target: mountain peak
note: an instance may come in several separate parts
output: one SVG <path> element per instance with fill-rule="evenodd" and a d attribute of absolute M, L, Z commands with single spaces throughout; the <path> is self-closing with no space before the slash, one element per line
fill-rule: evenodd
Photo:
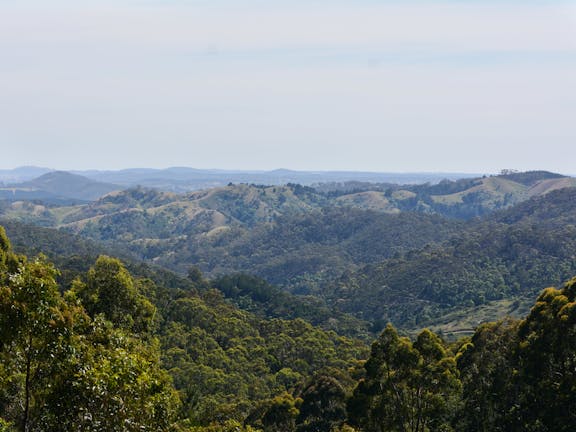
<path fill-rule="evenodd" d="M 44 191 L 57 196 L 81 200 L 92 201 L 110 192 L 121 188 L 116 185 L 95 181 L 83 176 L 65 171 L 53 171 L 42 175 L 41 176 L 16 186 L 22 188 L 27 188 Z"/>

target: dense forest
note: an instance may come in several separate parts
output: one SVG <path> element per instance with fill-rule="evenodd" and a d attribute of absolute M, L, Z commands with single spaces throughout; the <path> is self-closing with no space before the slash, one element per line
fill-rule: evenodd
<path fill-rule="evenodd" d="M 241 290 L 223 290 L 225 296 L 241 308 L 263 316 L 292 319 L 299 317 L 350 336 L 358 336 L 367 329 L 377 333 L 389 322 L 412 333 L 426 325 L 447 333 L 472 332 L 478 323 L 511 313 L 518 318 L 524 314 L 542 286 L 557 286 L 576 273 L 573 255 L 575 236 L 573 215 L 576 209 L 574 179 L 542 171 L 537 171 L 419 185 L 403 185 L 344 182 L 307 187 L 295 184 L 272 186 L 239 184 L 182 194 L 139 188 L 110 193 L 88 204 L 67 206 L 26 201 L 3 201 L 0 211 L 17 250 L 33 255 L 42 251 L 58 265 L 67 257 L 106 254 L 121 257 L 126 263 L 141 262 L 186 276 L 194 266 L 211 280 L 242 275 L 264 279 L 244 284 Z M 280 304 L 292 303 L 289 307 L 265 305 L 266 315 L 261 315 L 258 294 L 244 292 L 251 289 L 259 290 L 266 284 L 273 286 Z M 16 221 L 59 229 L 57 234 L 16 228 Z M 46 239 L 67 234 L 66 240 L 41 244 Z"/>
<path fill-rule="evenodd" d="M 575 423 L 576 278 L 559 288 L 544 289 L 526 318 L 482 324 L 472 336 L 448 343 L 428 329 L 420 331 L 413 339 L 402 335 L 389 323 L 368 349 L 365 342 L 316 327 L 300 318 L 284 319 L 269 316 L 279 304 L 269 301 L 271 310 L 257 315 L 237 308 L 225 299 L 224 292 L 266 303 L 276 291 L 261 282 L 228 277 L 210 283 L 194 268 L 179 289 L 177 277 L 164 284 L 131 274 L 119 259 L 102 255 L 65 285 L 58 283 L 60 271 L 44 256 L 28 257 L 14 252 L 4 229 L 0 229 L 0 431 L 202 431 L 256 430 L 273 431 L 499 431 L 570 431 Z M 243 285 L 262 284 L 249 292 Z"/>
<path fill-rule="evenodd" d="M 334 282 L 326 283 L 321 290 L 323 296 L 340 310 L 370 320 L 391 321 L 401 327 L 423 327 L 449 311 L 465 307 L 473 307 L 504 299 L 534 299 L 542 286 L 558 286 L 576 273 L 576 262 L 573 257 L 576 246 L 576 188 L 565 188 L 530 200 L 504 211 L 494 213 L 484 220 L 474 220 L 443 244 L 432 245 L 366 266 L 355 272 L 347 272 Z"/>
<path fill-rule="evenodd" d="M 0 431 L 229 431 L 300 432 L 363 431 L 569 431 L 575 423 L 576 279 L 576 190 L 571 179 L 542 171 L 411 186 L 349 182 L 308 187 L 295 184 L 272 186 L 242 184 L 181 194 L 141 188 L 113 192 L 91 201 L 0 200 L 0 360 Z"/>
<path fill-rule="evenodd" d="M 149 278 L 135 278 L 117 258 L 99 256 L 88 270 L 77 275 L 67 288 L 57 283 L 59 271 L 41 255 L 30 259 L 12 252 L 10 241 L 1 229 L 1 344 L 0 410 L 8 431 L 10 423 L 15 430 L 182 430 L 215 422 L 240 421 L 302 385 L 306 378 L 322 371 L 333 373 L 343 381 L 352 380 L 350 375 L 366 352 L 365 344 L 315 327 L 301 319 L 264 319 L 238 309 L 226 302 L 222 294 L 200 277 L 180 288 L 158 286 Z"/>

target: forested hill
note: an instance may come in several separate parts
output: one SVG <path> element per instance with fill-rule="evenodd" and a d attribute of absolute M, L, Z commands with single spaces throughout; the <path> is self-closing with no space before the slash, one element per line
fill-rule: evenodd
<path fill-rule="evenodd" d="M 280 217 L 272 224 L 263 225 L 249 231 L 236 229 L 226 236 L 200 239 L 197 246 L 181 240 L 177 247 L 184 262 L 195 262 L 212 274 L 223 274 L 240 271 L 253 273 L 296 291 L 307 292 L 306 285 L 313 284 L 315 280 L 330 278 L 348 269 L 352 269 L 366 263 L 393 256 L 424 245 L 442 241 L 458 230 L 460 224 L 434 216 L 415 214 L 389 215 L 371 211 L 348 209 L 327 209 L 300 215 L 288 215 Z M 157 261 L 169 266 L 175 261 L 171 256 L 167 260 L 161 259 Z"/>
<path fill-rule="evenodd" d="M 303 319 L 326 330 L 333 330 L 341 334 L 367 338 L 370 324 L 328 306 L 321 300 L 312 296 L 297 296 L 283 291 L 262 279 L 244 274 L 227 275 L 208 284 L 196 266 L 190 265 L 184 274 L 174 273 L 162 267 L 140 261 L 127 250 L 120 248 L 108 248 L 73 234 L 53 229 L 28 225 L 12 221 L 4 221 L 3 224 L 15 251 L 29 256 L 46 255 L 60 269 L 57 280 L 65 290 L 69 288 L 77 275 L 86 272 L 99 255 L 113 255 L 122 258 L 126 266 L 135 277 L 148 279 L 167 288 L 208 290 L 213 287 L 221 291 L 224 296 L 239 307 L 263 318 Z"/>
<path fill-rule="evenodd" d="M 532 199 L 519 204 L 507 210 L 494 213 L 489 219 L 497 222 L 501 222 L 510 225 L 520 223 L 536 224 L 549 226 L 576 225 L 576 214 L 575 210 L 576 196 L 576 188 L 565 188 L 552 191 L 545 195 L 536 197 Z"/>
<path fill-rule="evenodd" d="M 375 330 L 390 320 L 403 329 L 436 324 L 458 309 L 480 307 L 493 302 L 518 300 L 524 304 L 542 286 L 559 284 L 574 272 L 572 253 L 574 243 L 573 202 L 574 188 L 568 187 L 575 179 L 541 171 L 537 171 L 455 181 L 445 181 L 435 185 L 373 185 L 359 184 L 312 188 L 294 184 L 271 186 L 240 184 L 182 194 L 139 188 L 111 193 L 90 204 L 74 206 L 47 205 L 40 202 L 0 202 L 0 210 L 4 218 L 49 226 L 77 235 L 123 258 L 138 260 L 185 275 L 191 267 L 197 267 L 210 279 L 231 274 L 253 274 L 290 293 L 291 310 L 314 310 L 318 317 L 333 313 L 354 314 L 357 320 L 372 322 Z M 238 305 L 255 310 L 254 299 L 245 299 L 231 298 Z M 483 317 L 479 321 L 508 312 L 500 309 Z M 280 310 L 277 306 L 266 305 L 269 311 Z M 315 297 L 297 298 L 295 294 Z"/>
<path fill-rule="evenodd" d="M 508 208 L 536 196 L 540 196 L 554 190 L 576 186 L 576 179 L 545 171 L 532 171 L 521 173 L 514 172 L 495 176 L 485 176 L 481 178 L 466 178 L 459 180 L 444 180 L 437 184 L 405 185 L 375 184 L 355 182 L 349 182 L 318 185 L 316 189 L 334 198 L 337 203 L 348 206 L 358 206 L 391 212 L 398 211 L 411 211 L 432 213 L 458 219 L 467 219 L 487 215 L 497 210 Z"/>
<path fill-rule="evenodd" d="M 455 181 L 445 181 L 435 185 L 404 186 L 355 184 L 356 189 L 334 187 L 318 189 L 292 184 L 285 186 L 234 185 L 186 194 L 175 194 L 140 188 L 109 194 L 89 205 L 66 207 L 47 205 L 37 202 L 0 202 L 0 212 L 4 218 L 59 228 L 105 244 L 109 247 L 128 249 L 137 257 L 184 273 L 189 265 L 196 265 L 211 276 L 231 272 L 252 272 L 282 285 L 293 286 L 301 276 L 312 280 L 326 277 L 325 273 L 343 272 L 430 243 L 443 241 L 460 229 L 457 222 L 442 220 L 439 216 L 465 218 L 486 214 L 575 183 L 574 179 L 547 172 L 538 171 Z"/>
<path fill-rule="evenodd" d="M 61 172 L 49 173 L 25 184 L 19 190 L 17 185 L 0 190 L 0 195 L 4 200 L 0 209 L 0 215 L 55 227 L 67 226 L 78 231 L 88 223 L 96 228 L 122 212 L 136 218 L 135 213 L 147 210 L 148 216 L 155 215 L 156 230 L 171 222 L 191 223 L 203 220 L 205 229 L 236 223 L 246 226 L 253 226 L 271 221 L 280 215 L 306 213 L 311 210 L 332 207 L 356 208 L 394 214 L 407 211 L 433 214 L 460 219 L 468 219 L 512 206 L 535 196 L 540 196 L 557 189 L 576 186 L 576 179 L 542 171 L 534 171 L 453 181 L 446 180 L 436 184 L 411 185 L 379 184 L 356 182 L 321 184 L 313 188 L 290 183 L 286 186 L 264 186 L 241 184 L 220 187 L 184 194 L 174 194 L 140 187 L 102 197 L 105 193 L 118 189 L 117 186 L 97 182 L 72 174 Z M 93 200 L 101 196 L 101 199 L 89 205 L 67 207 L 75 200 Z M 147 226 L 147 230 L 153 233 L 151 222 L 141 218 L 136 221 Z M 42 202 L 42 193 L 47 194 Z"/>
<path fill-rule="evenodd" d="M 230 304 L 201 277 L 169 287 L 175 281 L 164 281 L 161 274 L 148 278 L 134 277 L 118 259 L 102 255 L 90 264 L 88 271 L 78 271 L 71 286 L 57 285 L 58 271 L 44 257 L 28 258 L 14 253 L 10 242 L 0 226 L 0 410 L 0 426 L 3 431 L 151 430 L 158 431 L 192 431 L 192 426 L 243 419 L 251 416 L 256 423 L 279 403 L 290 402 L 294 407 L 297 396 L 308 379 L 321 371 L 331 374 L 344 389 L 354 385 L 354 370 L 367 351 L 364 343 L 321 330 L 302 320 L 265 319 L 240 310 Z"/>
<path fill-rule="evenodd" d="M 116 257 L 100 256 L 67 287 L 57 285 L 57 269 L 43 257 L 27 257 L 15 253 L 4 229 L 0 227 L 0 430 L 6 432 L 141 431 L 184 432 L 246 432 L 263 431 L 308 432 L 358 431 L 371 432 L 439 431 L 520 430 L 570 432 L 576 422 L 574 389 L 576 332 L 576 278 L 559 288 L 544 289 L 526 319 L 483 324 L 471 336 L 449 345 L 433 332 L 424 329 L 412 340 L 400 335 L 391 324 L 386 326 L 368 351 L 364 343 L 315 328 L 303 320 L 264 319 L 233 307 L 195 271 L 186 285 L 169 287 L 148 278 L 134 277 Z M 221 289 L 228 290 L 240 285 L 238 280 L 221 280 Z"/>
<path fill-rule="evenodd" d="M 396 214 L 350 207 L 331 207 L 329 199 L 311 189 L 296 185 L 274 187 L 233 185 L 223 188 L 194 193 L 184 196 L 139 188 L 108 195 L 90 205 L 61 208 L 46 207 L 30 203 L 12 203 L 5 211 L 5 217 L 54 226 L 106 245 L 114 250 L 129 250 L 135 257 L 184 273 L 193 264 L 209 275 L 237 272 L 255 273 L 281 285 L 292 285 L 304 276 L 313 279 L 336 275 L 342 271 L 429 243 L 444 240 L 458 228 L 459 222 L 445 220 L 438 216 L 412 213 Z"/>
<path fill-rule="evenodd" d="M 574 253 L 576 246 L 576 231 L 574 216 L 576 212 L 576 189 L 569 188 L 552 192 L 542 197 L 536 197 L 507 211 L 496 214 L 487 220 L 472 223 L 444 244 L 412 251 L 400 257 L 385 260 L 352 273 L 347 273 L 335 282 L 326 284 L 323 293 L 329 304 L 339 305 L 340 310 L 355 314 L 365 319 L 386 322 L 390 320 L 401 327 L 417 327 L 441 321 L 441 316 L 457 309 L 482 305 L 488 302 L 506 299 L 532 300 L 542 285 L 557 286 L 576 272 Z"/>
<path fill-rule="evenodd" d="M 122 189 L 122 187 L 112 184 L 100 182 L 78 175 L 61 171 L 55 171 L 46 173 L 37 178 L 21 183 L 12 184 L 0 189 L 0 197 L 14 201 L 29 199 L 33 199 L 56 203 L 67 202 L 85 202 L 97 199 L 106 194 L 116 190 Z"/>

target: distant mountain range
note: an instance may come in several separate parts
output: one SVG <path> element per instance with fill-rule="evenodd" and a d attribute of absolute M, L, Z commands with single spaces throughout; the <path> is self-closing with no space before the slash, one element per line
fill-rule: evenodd
<path fill-rule="evenodd" d="M 15 201 L 27 201 L 36 200 L 59 204 L 94 201 L 109 192 L 136 187 L 145 187 L 167 192 L 183 193 L 198 190 L 216 188 L 234 184 L 268 185 L 272 186 L 295 184 L 314 187 L 320 192 L 341 195 L 335 205 L 359 207 L 385 211 L 406 210 L 417 195 L 421 205 L 437 213 L 439 208 L 454 209 L 461 204 L 482 203 L 482 207 L 499 208 L 505 206 L 502 200 L 508 200 L 507 204 L 513 204 L 555 188 L 573 185 L 572 177 L 535 170 L 530 174 L 509 172 L 499 176 L 484 176 L 476 174 L 454 173 L 384 173 L 333 171 L 294 171 L 282 169 L 267 171 L 206 170 L 182 167 L 175 167 L 164 169 L 137 168 L 114 171 L 56 171 L 40 167 L 22 167 L 11 170 L 0 170 L 0 199 Z M 424 194 L 430 198 L 421 199 Z"/>
<path fill-rule="evenodd" d="M 50 172 L 54 170 L 48 168 L 40 167 L 28 166 L 24 166 L 13 169 L 8 169 L 0 170 L 0 182 L 4 184 L 9 184 L 18 183 L 33 179 Z"/>
<path fill-rule="evenodd" d="M 476 174 L 452 173 L 389 173 L 342 171 L 295 171 L 283 169 L 268 171 L 255 171 L 200 169 L 181 167 L 174 167 L 165 169 L 152 169 L 144 168 L 126 169 L 115 171 L 106 171 L 90 170 L 84 171 L 74 170 L 70 172 L 98 182 L 119 185 L 125 188 L 140 186 L 158 189 L 163 191 L 182 192 L 224 186 L 230 183 L 243 183 L 273 185 L 292 183 L 304 185 L 332 182 L 347 182 L 352 181 L 378 183 L 408 184 L 437 183 L 444 179 L 452 180 L 480 176 Z M 9 185 L 25 182 L 54 171 L 47 168 L 33 167 L 23 167 L 12 170 L 0 170 L 0 182 Z"/>

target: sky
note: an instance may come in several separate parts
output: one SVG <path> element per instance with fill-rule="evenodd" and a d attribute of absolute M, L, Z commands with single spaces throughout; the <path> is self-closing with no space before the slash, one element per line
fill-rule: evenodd
<path fill-rule="evenodd" d="M 566 174 L 576 173 L 576 1 L 463 0 L 455 1 L 297 0 L 0 0 L 0 169 L 32 164 L 56 169 L 109 169 L 181 166 L 200 168 L 245 169 L 345 170 L 391 172 L 456 172 L 495 173 L 503 169 L 545 169 Z"/>

